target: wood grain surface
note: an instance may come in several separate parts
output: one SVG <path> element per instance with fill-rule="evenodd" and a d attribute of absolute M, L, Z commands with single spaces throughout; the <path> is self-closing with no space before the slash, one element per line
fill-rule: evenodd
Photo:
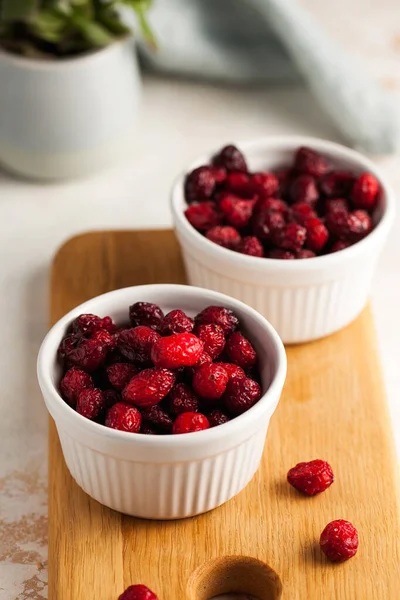
<path fill-rule="evenodd" d="M 208 600 L 217 594 L 238 591 L 255 594 L 262 600 L 396 600 L 400 597 L 400 525 L 398 471 L 371 313 L 367 308 L 354 323 L 342 331 L 323 340 L 288 348 L 288 376 L 281 401 L 271 423 L 260 470 L 245 490 L 222 507 L 196 518 L 171 522 L 151 522 L 124 516 L 103 507 L 83 493 L 71 478 L 64 463 L 55 427 L 50 425 L 49 501 L 49 600 L 116 600 L 124 588 L 133 583 L 144 583 L 156 592 L 161 600 Z M 156 282 L 186 282 L 178 246 L 171 231 L 90 232 L 74 238 L 62 247 L 54 259 L 51 281 L 51 320 L 52 324 L 70 309 L 91 297 L 119 287 Z M 330 565 L 320 553 L 318 546 L 319 535 L 327 522 L 339 518 L 349 519 L 359 530 L 360 546 L 356 557 L 341 565 Z M 313 498 L 303 498 L 286 483 L 286 473 L 295 463 L 320 457 L 330 461 L 337 479 L 326 493 Z"/>

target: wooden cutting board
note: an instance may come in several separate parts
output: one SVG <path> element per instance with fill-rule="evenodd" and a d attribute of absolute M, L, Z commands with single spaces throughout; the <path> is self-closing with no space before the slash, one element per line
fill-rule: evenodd
<path fill-rule="evenodd" d="M 247 488 L 227 504 L 205 515 L 176 522 L 151 522 L 124 516 L 103 507 L 83 493 L 71 478 L 64 463 L 55 427 L 50 424 L 49 506 L 49 600 L 116 600 L 125 587 L 133 583 L 144 583 L 156 592 L 161 600 L 207 600 L 217 594 L 235 591 L 252 593 L 262 600 L 397 600 L 400 596 L 400 533 L 398 473 L 371 312 L 367 308 L 356 321 L 344 330 L 323 340 L 288 348 L 288 376 L 281 401 L 271 423 L 261 468 Z M 70 309 L 93 296 L 121 287 L 156 282 L 186 282 L 178 245 L 171 231 L 90 232 L 73 238 L 61 248 L 54 260 L 51 281 L 51 323 L 55 322 Z M 355 558 L 341 565 L 329 565 L 318 549 L 319 534 L 328 522 L 338 518 L 348 519 L 358 528 L 360 539 L 359 551 Z M 289 487 L 285 480 L 288 469 L 298 462 L 322 457 L 332 464 L 337 480 L 325 494 L 305 499 Z"/>

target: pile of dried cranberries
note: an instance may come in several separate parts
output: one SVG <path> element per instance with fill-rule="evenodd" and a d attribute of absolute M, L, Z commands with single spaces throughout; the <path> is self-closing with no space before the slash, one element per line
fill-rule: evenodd
<path fill-rule="evenodd" d="M 218 306 L 208 306 L 193 319 L 178 308 L 165 315 L 159 306 L 146 302 L 138 302 L 129 307 L 129 325 L 117 328 L 110 317 L 101 318 L 91 314 L 82 314 L 74 320 L 58 349 L 58 356 L 64 370 L 59 389 L 63 399 L 81 415 L 112 428 L 134 433 L 153 434 L 179 434 L 197 431 L 220 425 L 245 412 L 259 400 L 262 394 L 257 363 L 257 354 L 251 343 L 240 331 L 238 319 L 231 310 Z"/>
<path fill-rule="evenodd" d="M 373 228 L 372 216 L 377 204 L 380 193 L 380 186 L 375 176 L 367 172 L 357 175 L 347 171 L 335 169 L 325 158 L 310 148 L 301 147 L 296 150 L 292 166 L 282 168 L 274 172 L 249 172 L 245 158 L 235 146 L 229 144 L 213 157 L 212 164 L 198 167 L 187 175 L 185 183 L 185 199 L 189 206 L 184 212 L 190 224 L 208 239 L 223 247 L 251 256 L 284 259 L 309 258 L 345 249 L 365 237 Z"/>

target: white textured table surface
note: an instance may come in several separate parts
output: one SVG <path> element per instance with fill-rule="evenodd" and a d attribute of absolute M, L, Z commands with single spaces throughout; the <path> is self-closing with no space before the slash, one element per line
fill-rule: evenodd
<path fill-rule="evenodd" d="M 48 269 L 54 251 L 65 239 L 78 232 L 99 228 L 140 228 L 171 225 L 167 196 L 172 177 L 199 153 L 230 139 L 243 139 L 275 133 L 297 133 L 341 140 L 307 91 L 301 88 L 259 89 L 231 89 L 148 78 L 145 82 L 144 102 L 139 125 L 133 133 L 137 139 L 136 151 L 125 164 L 82 181 L 52 185 L 31 184 L 0 175 L 0 304 L 1 326 L 0 349 L 0 600 L 46 599 L 47 525 L 46 521 L 47 417 L 36 382 L 35 365 L 37 350 L 48 326 Z M 357 0 L 336 2 L 333 12 L 331 3 L 314 0 L 304 0 L 305 4 L 313 9 L 323 24 L 385 84 L 400 101 L 400 6 L 397 0 Z M 400 294 L 399 264 L 400 258 L 400 215 L 381 259 L 373 290 L 373 303 L 397 448 L 400 453 L 400 409 L 398 399 L 400 380 L 399 314 Z M 400 196 L 400 156 L 377 159 Z"/>

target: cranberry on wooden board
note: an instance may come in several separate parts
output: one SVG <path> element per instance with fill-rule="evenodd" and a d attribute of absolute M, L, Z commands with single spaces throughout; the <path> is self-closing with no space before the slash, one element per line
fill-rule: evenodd
<path fill-rule="evenodd" d="M 120 595 L 118 600 L 159 600 L 157 596 L 147 587 L 144 585 L 131 585 Z"/>
<path fill-rule="evenodd" d="M 340 519 L 331 522 L 325 527 L 320 536 L 320 547 L 323 552 L 331 562 L 343 562 L 351 558 L 357 553 L 359 542 L 357 529 L 348 521 Z"/>
<path fill-rule="evenodd" d="M 309 496 L 313 496 L 322 492 L 332 485 L 334 481 L 334 475 L 331 466 L 325 461 L 318 459 L 312 461 L 299 463 L 289 470 L 287 477 L 288 482 L 297 490 Z"/>

